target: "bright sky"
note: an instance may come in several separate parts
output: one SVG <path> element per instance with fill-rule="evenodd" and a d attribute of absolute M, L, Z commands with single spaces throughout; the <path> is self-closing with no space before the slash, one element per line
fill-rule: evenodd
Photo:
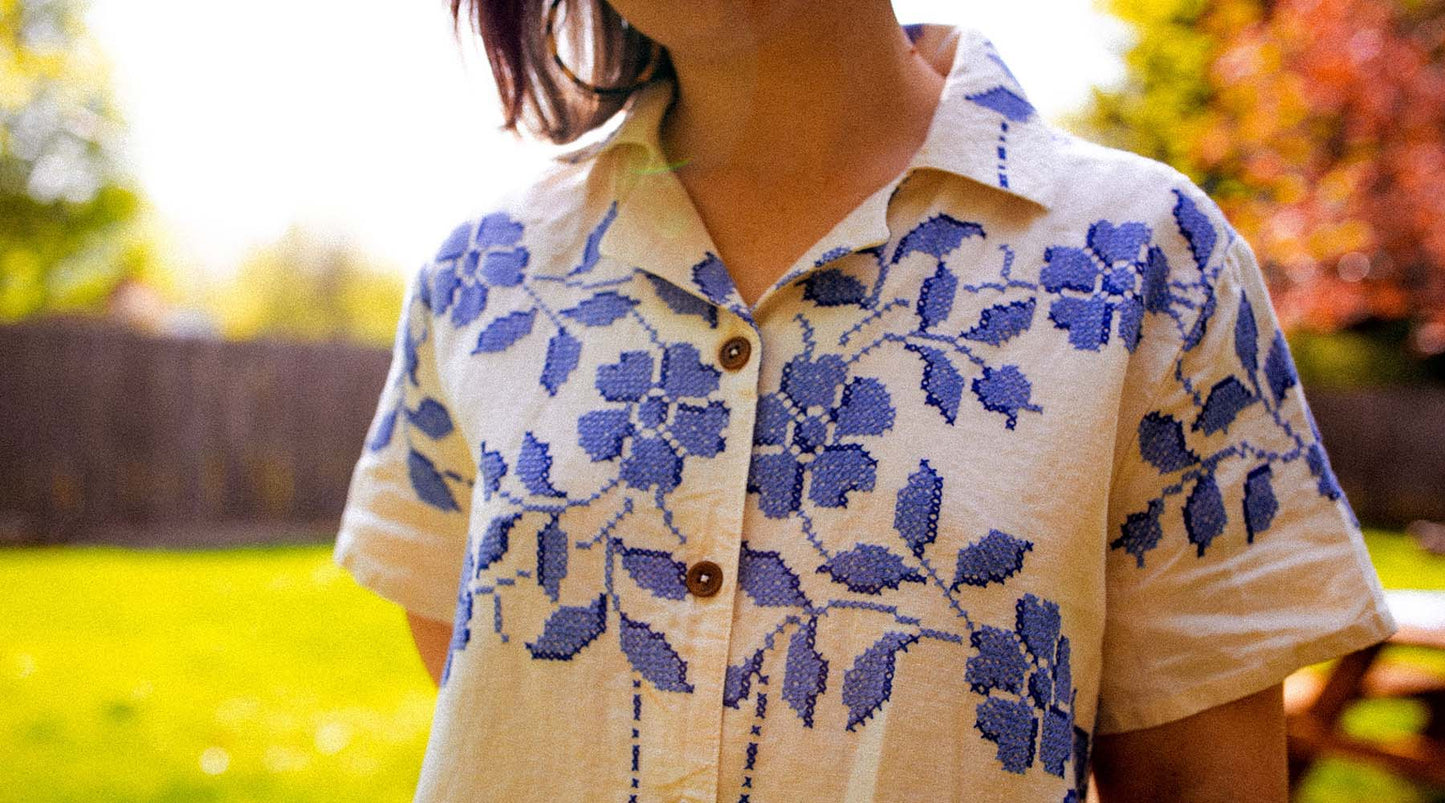
<path fill-rule="evenodd" d="M 250 0 L 244 3 L 196 2 L 192 0 L 91 0 L 89 26 L 111 60 L 116 91 L 130 129 L 127 158 L 191 262 L 220 273 L 232 268 L 246 247 L 276 237 L 294 220 L 354 234 L 362 245 L 405 272 L 425 259 L 455 223 L 483 209 L 494 193 L 524 177 L 543 153 L 496 131 L 501 119 L 480 43 L 455 44 L 445 0 Z M 1090 86 L 1118 80 L 1127 32 L 1086 0 L 998 3 L 963 0 L 894 0 L 900 21 L 955 23 L 977 26 L 989 35 L 1041 111 L 1052 118 L 1083 101 Z"/>

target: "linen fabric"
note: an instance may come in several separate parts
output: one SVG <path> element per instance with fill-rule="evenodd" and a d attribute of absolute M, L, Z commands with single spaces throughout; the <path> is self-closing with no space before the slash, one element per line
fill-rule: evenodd
<path fill-rule="evenodd" d="M 1331 469 L 1252 249 L 1198 185 L 1165 164 L 1079 139 L 1045 123 L 985 35 L 968 27 L 907 26 L 922 52 L 941 51 L 947 82 L 926 139 L 906 171 L 858 205 L 751 306 L 743 303 L 683 187 L 667 168 L 656 134 L 674 85 L 656 83 L 633 97 L 608 138 L 566 151 L 526 184 L 455 228 L 409 282 L 389 376 L 353 477 L 334 556 L 363 584 L 421 616 L 455 623 L 417 794 L 418 801 L 1079 801 L 1086 791 L 1091 743 L 1098 735 L 1160 725 L 1262 690 L 1298 668 L 1383 640 L 1394 628 L 1355 516 Z M 689 590 L 687 569 L 704 559 L 721 566 L 722 584 L 710 597 Z M 720 348 L 735 337 L 751 346 L 741 367 L 722 368 Z"/>

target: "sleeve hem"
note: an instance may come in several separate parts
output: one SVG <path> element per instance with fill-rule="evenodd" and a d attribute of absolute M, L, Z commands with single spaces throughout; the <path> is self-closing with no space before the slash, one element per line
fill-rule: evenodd
<path fill-rule="evenodd" d="M 338 535 L 332 561 L 349 572 L 358 584 L 414 614 L 434 621 L 451 622 L 455 616 L 455 591 L 451 590 L 445 595 L 428 590 L 427 577 L 421 573 L 379 558 L 365 547 L 366 539 L 358 537 L 344 528 Z"/>
<path fill-rule="evenodd" d="M 1132 700 L 1129 705 L 1100 716 L 1095 731 L 1096 736 L 1144 729 L 1166 724 L 1261 691 L 1281 681 L 1298 669 L 1338 657 L 1385 640 L 1397 631 L 1397 626 L 1387 608 L 1373 608 L 1370 616 L 1345 629 L 1333 633 L 1326 637 L 1302 644 L 1294 651 L 1277 655 L 1270 660 L 1193 686 L 1184 692 L 1166 697 Z"/>

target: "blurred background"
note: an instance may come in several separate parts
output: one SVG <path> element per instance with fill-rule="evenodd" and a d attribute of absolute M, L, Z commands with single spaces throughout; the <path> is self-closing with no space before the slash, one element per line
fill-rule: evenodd
<path fill-rule="evenodd" d="M 158 0 L 0 0 L 0 701 L 0 801 L 410 800 L 435 698 L 396 607 L 359 588 L 330 562 L 329 545 L 386 371 L 404 283 L 458 220 L 476 214 L 553 152 L 505 134 L 479 42 L 454 39 L 444 0 L 256 0 L 238 5 Z M 1445 420 L 1445 0 L 1053 0 L 1013 4 L 896 0 L 900 20 L 971 24 L 990 35 L 1044 115 L 1079 135 L 1172 163 L 1211 193 L 1258 252 L 1327 448 L 1407 631 L 1384 649 L 1300 672 L 1288 686 L 1297 800 L 1445 802 Z"/>

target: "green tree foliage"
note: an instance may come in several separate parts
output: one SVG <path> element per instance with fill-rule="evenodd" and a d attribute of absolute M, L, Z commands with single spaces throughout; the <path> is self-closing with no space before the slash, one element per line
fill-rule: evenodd
<path fill-rule="evenodd" d="M 156 271 L 152 244 L 130 228 L 142 211 L 142 198 L 120 166 L 119 149 L 122 122 L 111 98 L 105 65 L 84 27 L 82 6 L 74 0 L 0 0 L 0 320 L 12 320 L 54 310 L 101 308 L 111 287 L 126 276 L 143 277 Z"/>
<path fill-rule="evenodd" d="M 264 336 L 304 340 L 349 340 L 384 345 L 391 343 L 400 311 L 404 280 L 401 272 L 371 263 L 362 251 L 346 239 L 294 224 L 278 240 L 253 250 L 230 280 L 213 289 L 207 303 L 224 337 L 240 339 Z"/>

